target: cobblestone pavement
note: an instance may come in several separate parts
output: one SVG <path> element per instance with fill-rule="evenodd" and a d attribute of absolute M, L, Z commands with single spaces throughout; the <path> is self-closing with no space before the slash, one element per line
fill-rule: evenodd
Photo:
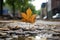
<path fill-rule="evenodd" d="M 36 20 L 35 24 L 36 23 L 48 24 L 60 25 L 60 22 L 58 21 L 48 21 L 40 20 Z M 10 23 L 16 21 L 16 20 L 11 21 L 13 20 L 0 20 L 0 23 L 3 22 L 7 23 L 5 22 L 9 23 L 10 21 Z M 19 22 L 19 21 L 18 20 L 18 22 Z"/>
<path fill-rule="evenodd" d="M 54 25 L 60 25 L 60 22 L 54 21 L 49 21 L 37 20 L 37 23 L 47 24 Z"/>
<path fill-rule="evenodd" d="M 9 36 L 9 33 L 11 33 L 14 34 L 14 35 L 11 36 L 16 37 L 16 36 L 14 36 L 15 34 L 19 34 L 20 36 L 21 34 L 25 34 L 26 35 L 25 32 L 29 34 L 33 34 L 33 33 L 35 34 L 35 33 L 40 33 L 40 34 L 38 34 L 38 36 L 35 37 L 40 38 L 41 37 L 43 38 L 43 37 L 46 37 L 47 38 L 47 37 L 51 37 L 52 35 L 55 34 L 56 32 L 52 30 L 51 30 L 51 28 L 54 29 L 53 27 L 55 27 L 55 25 L 60 25 L 60 22 L 51 22 L 51 21 L 36 20 L 36 22 L 32 24 L 31 23 L 21 22 L 20 21 L 12 21 L 10 22 L 10 21 L 0 21 L 0 22 L 4 22 L 2 24 L 0 23 L 0 27 L 7 27 L 8 28 L 8 25 L 9 27 L 14 28 L 17 26 L 17 27 L 20 27 L 25 29 L 34 29 L 31 31 L 29 30 L 29 31 L 23 31 L 23 29 L 16 30 L 14 31 L 15 30 L 3 31 L 3 32 L 0 30 L 1 33 L 0 34 L 2 34 L 3 35 L 4 34 L 5 37 L 6 35 Z M 60 30 L 60 26 L 56 26 L 57 27 L 59 28 L 59 30 L 56 30 L 60 32 L 60 31 L 59 31 Z M 39 40 L 39 39 L 36 39 L 36 40 Z M 60 35 L 60 33 L 58 35 Z M 59 37 L 57 38 L 58 39 Z M 6 34 L 6 33 L 8 33 Z M 40 35 L 40 34 L 42 34 Z M 44 35 L 42 36 L 42 35 Z M 7 23 L 6 23 L 7 22 Z M 50 27 L 49 26 L 50 26 Z M 42 30 L 41 30 L 42 29 Z M 21 32 L 22 32 L 22 33 Z M 29 33 L 28 32 L 29 32 Z M 21 34 L 20 34 L 21 33 Z M 7 34 L 8 34 L 8 35 Z M 20 38 L 20 37 L 19 37 Z M 52 37 L 53 38 L 53 37 Z M 55 38 L 54 38 L 55 39 Z M 53 40 L 53 39 L 52 39 Z"/>
<path fill-rule="evenodd" d="M 32 24 L 30 23 L 23 22 L 17 21 L 8 21 L 4 20 L 6 21 L 0 21 L 0 23 L 5 24 L 5 26 L 9 26 L 7 25 L 15 27 L 13 26 L 19 26 L 24 28 L 29 26 L 30 27 L 36 26 L 36 27 L 40 26 L 51 25 L 60 25 L 60 22 L 53 21 L 55 22 L 50 21 L 46 21 L 40 20 L 36 20 L 36 22 Z M 1 25 L 0 24 L 0 26 L 1 26 Z"/>

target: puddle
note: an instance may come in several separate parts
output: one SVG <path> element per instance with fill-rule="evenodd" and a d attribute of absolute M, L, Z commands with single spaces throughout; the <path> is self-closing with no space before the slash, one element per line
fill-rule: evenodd
<path fill-rule="evenodd" d="M 47 38 L 45 37 L 34 36 L 24 37 L 22 36 L 17 37 L 19 38 L 14 38 L 10 40 L 47 40 Z"/>
<path fill-rule="evenodd" d="M 51 31 L 51 32 L 49 30 L 47 31 L 47 29 L 50 29 L 46 27 L 46 28 L 45 27 L 42 27 L 40 28 L 40 26 L 39 27 L 40 29 L 42 29 L 45 28 L 44 30 L 40 30 L 40 31 L 38 30 L 39 32 L 42 31 L 42 33 L 38 34 L 37 35 L 33 36 L 35 34 L 35 32 L 29 32 L 33 34 L 32 36 L 28 36 L 29 34 L 24 36 L 24 35 L 12 35 L 12 37 L 11 38 L 3 38 L 3 39 L 0 39 L 0 40 L 48 40 L 49 37 L 50 40 L 55 40 L 53 38 L 52 35 L 55 32 Z M 20 23 L 19 21 L 18 23 L 10 23 L 5 25 L 1 24 L 0 26 L 4 26 L 5 27 L 6 26 L 6 27 L 9 25 L 12 27 L 16 26 L 17 25 L 20 26 L 21 28 L 27 28 L 28 29 L 28 28 L 32 28 L 32 27 L 34 28 L 35 27 L 35 28 L 38 28 L 38 26 L 35 25 L 35 24 L 33 25 L 32 24 L 25 23 L 23 24 L 23 22 Z M 20 30 L 17 31 L 17 33 L 21 32 Z M 47 33 L 45 31 L 47 31 Z M 37 29 L 34 29 L 37 30 Z M 57 40 L 58 38 L 56 39 Z M 48 34 L 48 33 L 50 33 Z M 34 25 L 35 25 L 35 26 Z M 34 26 L 34 27 L 33 26 Z M 27 31 L 28 32 L 28 31 Z M 36 31 L 37 32 L 37 31 Z M 33 33 L 34 33 L 34 34 Z M 10 35 L 11 36 L 11 35 Z"/>
<path fill-rule="evenodd" d="M 14 35 L 10 38 L 0 39 L 1 40 L 47 40 L 47 37 L 52 37 L 51 33 L 50 35 L 44 34 L 39 34 L 35 36 L 28 36 L 18 35 Z"/>

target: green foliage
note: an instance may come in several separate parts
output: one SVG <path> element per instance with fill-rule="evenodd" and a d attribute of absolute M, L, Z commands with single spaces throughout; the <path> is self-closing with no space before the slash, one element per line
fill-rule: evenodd
<path fill-rule="evenodd" d="M 15 1 L 16 0 L 6 0 L 6 3 L 10 5 L 11 7 L 13 3 L 14 5 Z"/>
<path fill-rule="evenodd" d="M 33 5 L 29 3 L 30 4 L 28 4 L 24 7 L 23 5 L 21 12 L 27 12 L 25 11 L 29 8 L 34 12 L 32 13 L 36 13 L 35 10 L 35 6 L 33 6 Z"/>
<path fill-rule="evenodd" d="M 31 1 L 35 1 L 33 0 L 6 0 L 6 3 L 11 7 L 12 7 L 14 3 L 14 7 L 15 9 L 20 11 L 21 12 L 27 12 L 25 11 L 29 8 L 31 8 L 31 9 L 33 13 L 37 13 L 35 9 L 35 5 L 34 7 L 31 3 L 28 2 Z"/>
<path fill-rule="evenodd" d="M 31 0 L 6 0 L 6 3 L 10 5 L 11 7 L 14 2 L 15 7 L 19 9 L 19 8 L 24 7 L 27 5 L 28 5 L 28 1 L 33 1 Z"/>
<path fill-rule="evenodd" d="M 41 10 L 38 10 L 37 13 L 39 16 L 41 12 Z"/>

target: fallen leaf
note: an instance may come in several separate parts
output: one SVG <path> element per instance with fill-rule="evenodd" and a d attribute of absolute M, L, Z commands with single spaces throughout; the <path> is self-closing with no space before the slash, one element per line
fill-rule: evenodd
<path fill-rule="evenodd" d="M 21 13 L 22 15 L 22 21 L 26 22 L 33 23 L 35 22 L 36 14 L 32 14 L 32 12 L 30 8 L 28 8 L 26 12 L 27 13 Z"/>

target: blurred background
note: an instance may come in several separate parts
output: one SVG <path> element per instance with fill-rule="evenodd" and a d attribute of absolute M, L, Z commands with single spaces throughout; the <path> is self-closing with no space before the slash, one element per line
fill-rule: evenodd
<path fill-rule="evenodd" d="M 35 14 L 40 15 L 41 11 L 41 5 L 43 2 L 47 2 L 47 0 L 41 0 L 43 1 L 39 0 L 0 0 L 0 7 L 1 5 L 0 10 L 0 16 L 4 17 L 4 19 L 11 19 L 15 18 L 18 19 L 16 18 L 21 19 L 21 14 L 20 16 L 21 12 L 27 12 L 25 11 L 29 8 L 31 8 L 32 12 Z"/>
<path fill-rule="evenodd" d="M 60 5 L 60 0 L 0 0 L 0 18 L 1 20 L 3 16 L 3 19 L 21 19 L 21 13 L 23 12 L 27 12 L 25 11 L 29 8 L 31 8 L 31 9 L 33 13 L 33 14 L 37 14 L 38 15 L 37 18 L 44 19 L 50 19 L 48 20 L 53 19 L 60 19 L 60 7 L 59 3 Z"/>

